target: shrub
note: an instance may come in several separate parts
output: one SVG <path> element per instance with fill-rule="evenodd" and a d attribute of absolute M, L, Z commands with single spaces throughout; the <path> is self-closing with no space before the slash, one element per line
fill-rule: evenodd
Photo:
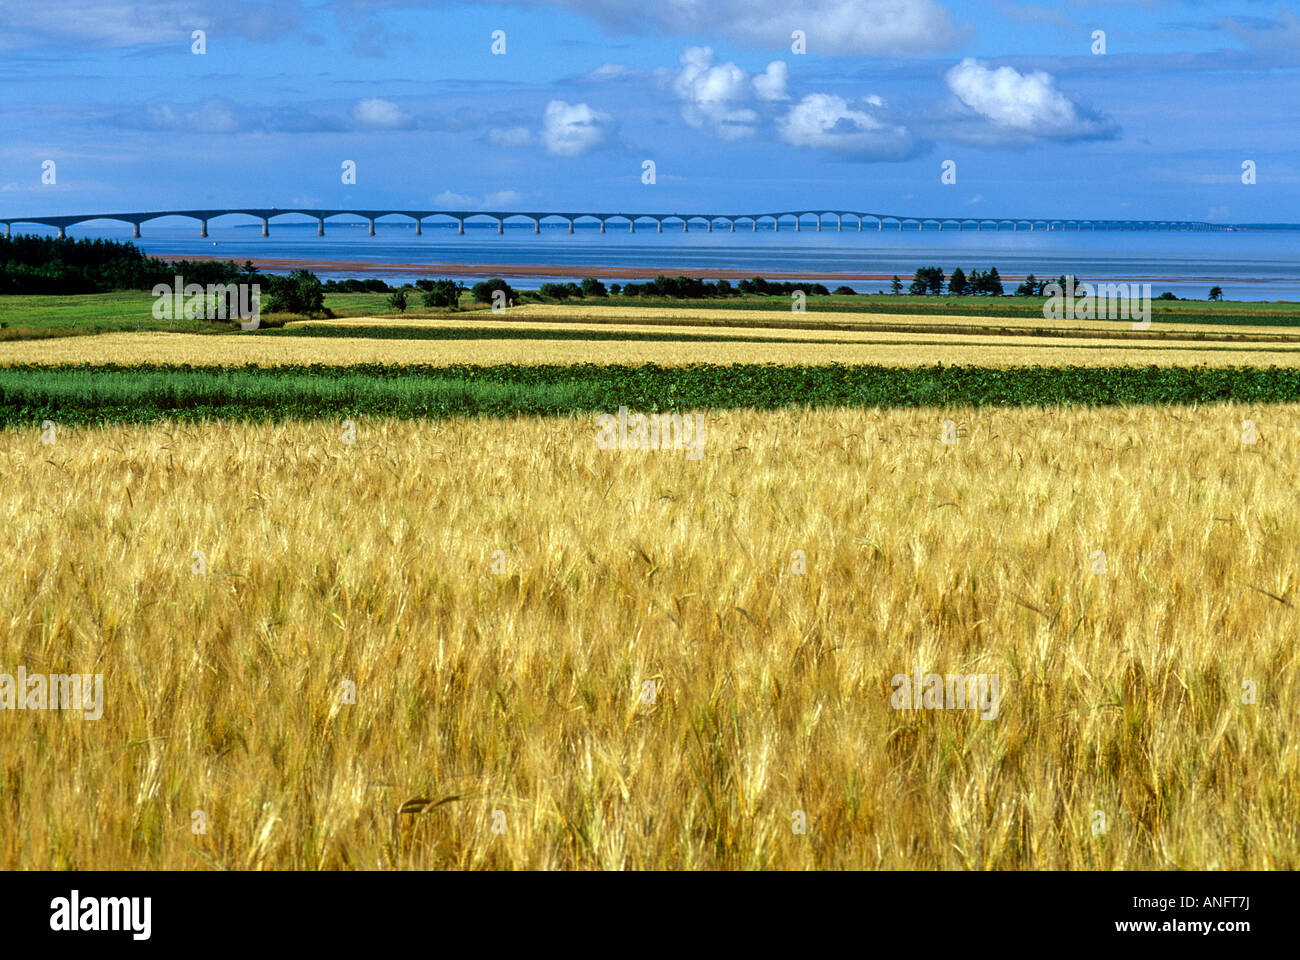
<path fill-rule="evenodd" d="M 462 283 L 448 279 L 421 281 L 425 284 L 423 298 L 424 306 L 457 309 L 459 305 L 460 294 L 465 288 Z"/>
<path fill-rule="evenodd" d="M 500 278 L 492 278 L 474 284 L 471 290 L 473 298 L 477 302 L 489 304 L 493 302 L 493 296 L 495 292 L 500 291 L 504 292 L 507 305 L 516 299 L 517 295 L 507 282 Z"/>
<path fill-rule="evenodd" d="M 288 277 L 270 276 L 265 278 L 266 291 L 262 309 L 268 313 L 284 313 L 306 315 L 319 314 L 323 308 L 324 289 L 319 279 L 310 271 L 298 269 L 291 272 Z"/>

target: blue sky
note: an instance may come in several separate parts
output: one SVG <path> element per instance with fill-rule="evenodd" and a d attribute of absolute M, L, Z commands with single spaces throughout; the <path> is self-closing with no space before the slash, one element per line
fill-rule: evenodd
<path fill-rule="evenodd" d="M 0 0 L 0 216 L 226 206 L 693 211 L 722 213 L 824 206 L 943 216 L 1058 216 L 1300 222 L 1300 16 L 1284 4 L 1163 0 L 1130 3 L 898 0 L 648 0 L 644 3 L 528 0 L 505 5 L 423 2 L 200 0 Z M 1254 161 L 1257 183 L 1242 184 L 1242 162 Z M 194 30 L 206 31 L 206 54 L 192 52 Z M 342 183 L 343 162 L 356 163 L 356 184 Z M 493 54 L 493 31 L 505 31 L 505 53 Z M 655 162 L 656 183 L 642 183 L 645 160 Z M 948 160 L 955 162 L 956 184 L 940 181 Z M 55 183 L 41 182 L 46 160 L 54 161 Z M 1097 30 L 1105 32 L 1105 54 L 1093 52 Z M 804 33 L 806 53 L 793 50 L 796 29 Z"/>

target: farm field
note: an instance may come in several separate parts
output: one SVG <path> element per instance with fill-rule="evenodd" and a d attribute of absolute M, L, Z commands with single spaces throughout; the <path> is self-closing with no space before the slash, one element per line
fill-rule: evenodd
<path fill-rule="evenodd" d="M 383 363 L 388 364 L 632 363 L 683 364 L 775 363 L 784 365 L 873 364 L 904 366 L 933 363 L 997 366 L 1061 364 L 1091 366 L 1300 365 L 1300 338 L 1242 332 L 1219 339 L 1197 338 L 1163 330 L 1149 336 L 1117 334 L 1035 335 L 1032 331 L 999 333 L 914 330 L 779 330 L 745 327 L 561 324 L 500 326 L 481 322 L 422 322 L 378 321 L 293 324 L 283 329 L 227 334 L 118 331 L 86 336 L 0 342 L 0 365 L 31 363 L 62 364 L 114 361 L 126 364 L 258 365 Z"/>
<path fill-rule="evenodd" d="M 955 443 L 942 443 L 939 410 L 706 411 L 703 452 L 599 450 L 592 416 L 418 421 L 360 418 L 350 445 L 336 422 L 67 427 L 47 446 L 32 427 L 0 429 L 0 495 L 8 530 L 0 561 L 0 649 L 7 663 L 103 671 L 107 706 L 95 723 L 60 712 L 0 712 L 0 779 L 42 785 L 38 793 L 3 791 L 0 863 L 11 868 L 756 868 L 1295 869 L 1300 848 L 1296 587 L 1300 569 L 1300 511 L 1294 499 L 1300 404 L 958 410 Z M 996 720 L 965 710 L 895 710 L 891 678 L 918 670 L 1000 677 Z"/>

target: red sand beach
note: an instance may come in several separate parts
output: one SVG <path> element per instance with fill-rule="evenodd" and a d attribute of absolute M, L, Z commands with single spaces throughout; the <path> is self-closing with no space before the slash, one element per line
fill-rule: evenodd
<path fill-rule="evenodd" d="M 855 272 L 795 272 L 776 270 L 694 269 L 685 268 L 572 266 L 539 264 L 481 264 L 407 263 L 247 257 L 203 254 L 201 259 L 251 261 L 259 270 L 286 271 L 296 269 L 379 277 L 390 275 L 424 275 L 454 277 L 483 276 L 518 276 L 575 279 L 590 277 L 605 280 L 644 280 L 660 275 L 733 280 L 748 279 L 758 275 L 771 280 L 823 279 L 832 282 L 865 281 L 887 283 L 893 278 L 891 274 Z M 1180 278 L 1171 276 L 1158 278 L 1107 278 L 1107 282 L 1172 282 L 1182 280 L 1194 281 L 1201 278 Z M 165 258 L 187 256 L 155 250 L 153 255 Z M 1021 281 L 1023 276 L 1003 274 L 1003 281 Z M 910 282 L 910 277 L 899 277 Z"/>

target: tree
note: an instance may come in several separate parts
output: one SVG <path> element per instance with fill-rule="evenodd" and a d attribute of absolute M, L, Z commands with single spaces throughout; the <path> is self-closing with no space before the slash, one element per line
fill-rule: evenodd
<path fill-rule="evenodd" d="M 948 287 L 950 293 L 956 295 L 963 295 L 966 291 L 967 282 L 965 274 L 960 267 L 956 267 L 949 278 Z"/>
<path fill-rule="evenodd" d="M 399 289 L 388 297 L 388 302 L 390 306 L 399 312 L 405 312 L 407 305 L 407 295 L 404 289 Z"/>
<path fill-rule="evenodd" d="M 891 282 L 891 294 L 896 295 L 901 294 L 903 288 L 900 279 L 897 275 L 893 275 Z"/>
<path fill-rule="evenodd" d="M 940 267 L 919 267 L 916 272 L 910 288 L 910 292 L 917 295 L 929 293 L 938 294 L 942 293 L 945 276 Z"/>
<path fill-rule="evenodd" d="M 482 281 L 473 285 L 472 294 L 476 302 L 485 303 L 493 303 L 495 292 L 499 291 L 504 292 L 507 304 L 515 300 L 517 295 L 507 282 L 500 278 L 493 278 L 486 281 Z"/>
<path fill-rule="evenodd" d="M 991 267 L 985 276 L 985 282 L 986 290 L 990 295 L 997 296 L 1002 296 L 1004 292 L 1003 286 L 998 271 L 996 267 Z"/>
<path fill-rule="evenodd" d="M 1211 301 L 1222 301 L 1224 296 L 1222 288 L 1216 285 L 1217 286 L 1212 287 L 1209 293 L 1208 299 Z"/>
<path fill-rule="evenodd" d="M 604 284 L 594 277 L 589 277 L 582 280 L 581 287 L 581 295 L 585 297 L 606 297 L 608 294 Z"/>
<path fill-rule="evenodd" d="M 1039 285 L 1034 275 L 1031 272 L 1018 287 L 1015 292 L 1015 296 L 1023 296 L 1030 297 L 1040 295 Z"/>
<path fill-rule="evenodd" d="M 843 296 L 856 295 L 856 291 L 846 285 L 842 285 L 833 290 L 834 294 Z"/>
<path fill-rule="evenodd" d="M 317 277 L 310 271 L 298 269 L 291 272 L 288 277 L 270 276 L 266 278 L 268 288 L 264 306 L 267 313 L 286 313 L 312 315 L 322 312 L 323 306 L 323 286 Z"/>
<path fill-rule="evenodd" d="M 460 297 L 465 288 L 463 283 L 447 279 L 421 281 L 424 289 L 423 300 L 425 306 L 458 309 Z"/>
<path fill-rule="evenodd" d="M 570 295 L 570 291 L 566 285 L 552 282 L 547 282 L 540 285 L 538 292 L 544 298 L 560 300 L 566 300 Z"/>

